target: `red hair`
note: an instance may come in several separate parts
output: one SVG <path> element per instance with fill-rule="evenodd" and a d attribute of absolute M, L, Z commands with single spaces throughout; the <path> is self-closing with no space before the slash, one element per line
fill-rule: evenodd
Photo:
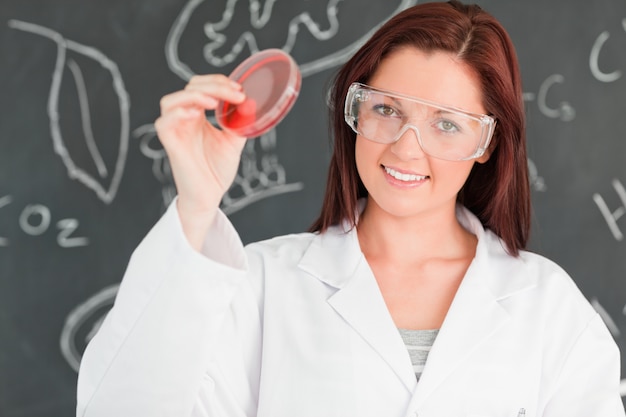
<path fill-rule="evenodd" d="M 516 255 L 526 246 L 530 229 L 530 192 L 525 137 L 525 116 L 518 62 L 514 47 L 506 31 L 496 19 L 476 5 L 464 5 L 454 0 L 446 3 L 423 3 L 404 10 L 385 23 L 336 74 L 331 92 L 330 120 L 334 141 L 333 154 L 330 163 L 325 196 L 320 216 L 311 227 L 310 231 L 321 232 L 346 220 L 356 225 L 357 201 L 368 194 L 357 173 L 355 159 L 355 147 L 356 135 L 344 121 L 343 106 L 348 86 L 354 82 L 367 83 L 387 55 L 401 47 L 410 46 L 426 52 L 441 51 L 451 53 L 475 71 L 479 80 L 486 112 L 498 120 L 490 148 L 491 157 L 483 164 L 476 163 L 458 195 L 458 202 L 465 206 L 479 218 L 484 227 L 489 228 L 503 240 L 510 254 Z"/>

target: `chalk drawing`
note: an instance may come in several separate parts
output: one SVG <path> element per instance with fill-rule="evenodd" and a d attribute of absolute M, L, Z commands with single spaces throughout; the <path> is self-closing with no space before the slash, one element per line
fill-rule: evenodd
<path fill-rule="evenodd" d="M 103 289 L 73 309 L 66 318 L 60 337 L 60 349 L 63 356 L 67 362 L 74 371 L 78 372 L 81 358 L 86 346 L 93 337 L 99 328 L 106 315 L 112 306 L 120 284 L 115 284 Z"/>
<path fill-rule="evenodd" d="M 613 236 L 617 241 L 621 241 L 624 237 L 617 223 L 617 222 L 626 212 L 626 191 L 622 183 L 617 179 L 612 179 L 612 185 L 620 200 L 622 205 L 613 211 L 610 210 L 603 197 L 598 193 L 594 193 L 592 197 L 604 218 Z"/>
<path fill-rule="evenodd" d="M 259 51 L 256 38 L 252 32 L 246 31 L 239 35 L 237 40 L 229 50 L 221 55 L 215 53 L 218 47 L 223 45 L 227 39 L 221 32 L 231 23 L 235 6 L 239 0 L 229 0 L 226 4 L 220 21 L 205 23 L 205 34 L 209 40 L 203 51 L 204 60 L 219 68 L 236 60 L 243 61 L 241 54 L 245 51 L 249 54 Z M 304 26 L 313 37 L 320 41 L 328 40 L 336 35 L 339 27 L 339 21 L 337 17 L 337 6 L 340 0 L 329 0 L 326 7 L 326 14 L 328 22 L 328 29 L 324 30 L 320 29 L 321 25 L 313 20 L 308 12 L 303 12 L 292 18 L 288 23 L 287 38 L 282 46 L 276 46 L 291 54 L 296 44 L 300 26 Z M 177 17 L 166 40 L 165 53 L 170 70 L 184 80 L 189 80 L 195 73 L 178 57 L 178 48 L 181 37 L 194 13 L 205 0 L 189 0 Z M 391 14 L 383 19 L 379 25 L 375 25 L 362 35 L 359 39 L 335 52 L 308 62 L 298 62 L 303 78 L 308 76 L 339 65 L 346 61 L 378 28 L 384 21 L 401 11 L 417 3 L 417 0 L 402 0 Z M 268 24 L 275 0 L 266 1 L 262 11 L 258 0 L 249 0 L 250 8 L 250 22 L 253 27 L 258 29 Z"/>
<path fill-rule="evenodd" d="M 99 199 L 109 205 L 114 199 L 122 178 L 127 157 L 129 137 L 129 113 L 130 101 L 121 75 L 116 64 L 97 49 L 76 42 L 63 37 L 60 33 L 39 25 L 17 20 L 10 20 L 8 24 L 10 28 L 39 35 L 55 42 L 57 46 L 57 56 L 52 78 L 47 110 L 50 121 L 50 130 L 55 151 L 61 158 L 67 170 L 69 177 L 78 181 L 96 193 Z M 112 87 L 118 99 L 121 124 L 119 140 L 119 150 L 111 175 L 98 150 L 91 126 L 91 118 L 85 83 L 79 66 L 74 60 L 68 59 L 67 54 L 68 50 L 94 60 L 105 70 L 109 72 L 112 78 Z M 66 139 L 61 132 L 59 108 L 59 97 L 62 84 L 64 71 L 67 66 L 77 88 L 84 139 L 100 178 L 96 178 L 81 167 L 72 157 L 66 145 Z M 110 177 L 108 187 L 100 180 Z"/>
<path fill-rule="evenodd" d="M 220 207 L 225 214 L 230 215 L 253 203 L 276 195 L 303 190 L 304 186 L 303 182 L 288 183 L 285 170 L 280 164 L 277 156 L 273 152 L 276 146 L 276 130 L 272 129 L 254 141 L 248 140 L 241 155 L 241 162 L 236 176 L 232 185 L 223 198 Z M 166 152 L 160 145 L 153 123 L 139 127 L 133 131 L 133 136 L 140 140 L 140 149 L 142 154 L 153 161 L 152 166 L 153 175 L 161 183 L 164 208 L 170 205 L 176 195 L 176 189 Z M 208 121 L 214 122 L 213 118 Z"/>

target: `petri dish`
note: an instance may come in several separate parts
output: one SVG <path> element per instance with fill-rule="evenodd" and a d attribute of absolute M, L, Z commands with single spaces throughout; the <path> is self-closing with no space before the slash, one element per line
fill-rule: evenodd
<path fill-rule="evenodd" d="M 299 93 L 301 84 L 301 73 L 296 63 L 290 55 L 279 49 L 266 49 L 253 54 L 236 67 L 229 77 L 242 85 L 243 91 L 246 95 L 246 99 L 243 103 L 237 104 L 221 101 L 215 111 L 217 123 L 224 129 L 245 137 L 252 138 L 260 136 L 272 129 L 283 119 L 293 106 Z"/>

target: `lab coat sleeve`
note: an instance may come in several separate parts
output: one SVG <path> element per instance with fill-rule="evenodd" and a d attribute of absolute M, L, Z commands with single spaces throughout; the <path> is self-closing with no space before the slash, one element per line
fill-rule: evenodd
<path fill-rule="evenodd" d="M 619 393 L 620 379 L 620 353 L 605 325 L 598 314 L 595 314 L 570 350 L 562 353 L 566 358 L 552 394 L 542 416 L 547 417 L 623 417 L 625 413 Z"/>
<path fill-rule="evenodd" d="M 151 417 L 220 416 L 241 417 L 254 415 L 257 404 L 260 344 L 260 315 L 258 307 L 258 294 L 248 282 L 247 263 L 243 246 L 231 223 L 220 212 L 208 236 L 203 255 L 194 251 L 185 239 L 174 202 L 168 210 L 133 253 L 112 309 L 88 346 L 81 362 L 77 394 L 77 417 Z"/>

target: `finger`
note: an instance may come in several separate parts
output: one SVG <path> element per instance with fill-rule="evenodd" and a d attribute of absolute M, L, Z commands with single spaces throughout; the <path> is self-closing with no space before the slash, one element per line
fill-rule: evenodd
<path fill-rule="evenodd" d="M 166 113 L 178 107 L 186 107 L 190 108 L 193 107 L 208 110 L 212 110 L 216 108 L 219 102 L 217 98 L 198 91 L 193 91 L 181 90 L 162 97 L 161 102 L 160 100 L 161 113 Z"/>
<path fill-rule="evenodd" d="M 168 112 L 161 115 L 155 122 L 155 127 L 158 133 L 166 135 L 171 132 L 180 132 L 180 129 L 196 131 L 207 122 L 203 110 L 199 108 L 189 107 L 177 107 Z"/>
<path fill-rule="evenodd" d="M 199 86 L 206 85 L 222 85 L 231 87 L 237 90 L 241 90 L 242 88 L 240 84 L 233 80 L 222 74 L 208 74 L 206 75 L 195 75 L 191 77 L 187 85 L 189 87 Z"/>
<path fill-rule="evenodd" d="M 198 92 L 217 99 L 220 100 L 237 104 L 241 102 L 245 99 L 245 95 L 240 85 L 232 81 L 227 79 L 226 82 L 196 82 L 187 84 L 184 91 L 194 92 Z"/>
<path fill-rule="evenodd" d="M 210 74 L 208 75 L 196 75 L 191 78 L 185 88 L 188 91 L 199 91 L 205 94 L 217 97 L 223 100 L 229 100 L 229 97 L 234 95 L 234 101 L 238 101 L 242 91 L 243 93 L 243 87 L 235 81 L 221 74 Z"/>
<path fill-rule="evenodd" d="M 245 94 L 229 89 L 209 88 L 210 91 L 204 91 L 201 89 L 188 89 L 182 90 L 163 96 L 160 102 L 161 112 L 165 113 L 176 107 L 182 106 L 187 107 L 195 106 L 207 110 L 215 110 L 221 101 L 238 104 L 245 100 Z"/>

